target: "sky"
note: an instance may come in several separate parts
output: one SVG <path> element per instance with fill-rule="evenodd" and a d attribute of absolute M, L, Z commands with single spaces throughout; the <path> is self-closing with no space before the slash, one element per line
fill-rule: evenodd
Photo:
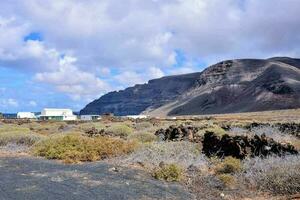
<path fill-rule="evenodd" d="M 91 101 L 110 91 L 119 90 L 138 84 L 145 83 L 149 80 L 163 76 L 201 71 L 207 66 L 223 60 L 241 58 L 265 58 L 280 56 L 300 57 L 300 19 L 299 15 L 300 5 L 300 0 L 119 0 L 0 0 L 0 112 L 39 111 L 44 107 L 69 108 L 78 111 Z"/>

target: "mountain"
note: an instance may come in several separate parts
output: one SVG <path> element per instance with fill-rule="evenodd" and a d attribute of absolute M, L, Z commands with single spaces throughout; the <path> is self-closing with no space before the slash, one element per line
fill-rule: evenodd
<path fill-rule="evenodd" d="M 81 114 L 100 114 L 110 112 L 116 115 L 131 115 L 145 113 L 155 116 L 175 115 L 186 115 L 209 114 L 247 112 L 285 109 L 300 108 L 300 59 L 284 57 L 276 57 L 267 59 L 245 59 L 229 60 L 218 63 L 209 67 L 202 72 L 196 73 L 164 77 L 159 79 L 150 80 L 147 84 L 137 85 L 118 92 L 112 92 L 105 95 L 87 105 L 81 112 Z"/>

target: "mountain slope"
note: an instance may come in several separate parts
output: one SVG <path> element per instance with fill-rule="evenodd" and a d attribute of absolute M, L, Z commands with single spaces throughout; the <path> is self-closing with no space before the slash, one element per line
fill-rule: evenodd
<path fill-rule="evenodd" d="M 147 109 L 154 109 L 165 104 L 170 102 L 180 95 L 193 86 L 195 80 L 201 73 L 193 73 L 191 74 L 182 75 L 176 76 L 169 76 L 158 79 L 151 80 L 146 84 L 141 84 L 130 87 L 124 90 L 117 92 L 118 91 L 111 92 L 90 103 L 82 110 L 81 110 L 80 114 L 94 114 L 113 113 L 118 116 L 127 115 L 134 115 L 139 114 Z"/>
<path fill-rule="evenodd" d="M 295 59 L 284 57 L 277 57 L 264 60 L 256 59 L 245 59 L 224 61 L 207 68 L 203 72 L 183 75 L 165 77 L 151 81 L 147 84 L 134 86 L 123 91 L 110 93 L 91 103 L 80 112 L 85 113 L 95 113 L 112 112 L 118 115 L 138 114 L 142 112 L 155 116 L 168 115 L 184 115 L 209 114 L 258 111 L 281 109 L 300 108 L 300 59 Z"/>

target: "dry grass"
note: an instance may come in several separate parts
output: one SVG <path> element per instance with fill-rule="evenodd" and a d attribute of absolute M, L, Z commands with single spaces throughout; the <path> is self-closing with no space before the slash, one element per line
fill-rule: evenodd
<path fill-rule="evenodd" d="M 104 137 L 90 138 L 75 134 L 74 135 L 70 134 L 71 135 L 59 135 L 48 138 L 38 143 L 34 146 L 33 151 L 34 155 L 45 157 L 48 159 L 55 159 L 62 160 L 67 163 L 73 163 L 85 161 L 94 161 L 102 159 L 109 158 L 126 154 L 133 152 L 137 145 L 137 143 L 133 142 L 125 141 L 121 139 L 116 139 Z"/>
<path fill-rule="evenodd" d="M 114 136 L 123 137 L 127 138 L 126 137 L 133 133 L 133 129 L 127 125 L 125 124 L 114 124 L 112 125 L 110 126 L 112 127 L 107 128 L 106 131 L 107 132 L 111 135 Z"/>
<path fill-rule="evenodd" d="M 207 161 L 205 157 L 201 152 L 201 148 L 199 144 L 192 143 L 188 142 L 152 142 L 154 143 L 145 144 L 141 146 L 138 150 L 119 161 L 121 164 L 130 165 L 137 163 L 141 163 L 152 169 L 159 166 L 160 163 L 163 162 L 166 164 L 170 164 L 175 163 L 179 166 L 185 169 L 192 165 L 200 168 L 205 169 L 207 165 Z"/>
<path fill-rule="evenodd" d="M 296 194 L 300 192 L 300 156 L 287 156 L 282 158 L 278 157 L 271 157 L 264 159 L 259 158 L 255 158 L 244 161 L 244 166 L 245 170 L 243 175 L 245 182 L 245 184 L 249 184 L 259 189 L 259 190 L 272 192 L 274 194 L 281 194 L 285 195 L 290 194 Z"/>
<path fill-rule="evenodd" d="M 6 146 L 4 145 L 14 144 L 26 146 L 31 146 L 42 139 L 43 137 L 39 135 L 35 134 L 26 133 L 22 133 L 14 131 L 12 132 L 0 133 L 0 146 Z"/>

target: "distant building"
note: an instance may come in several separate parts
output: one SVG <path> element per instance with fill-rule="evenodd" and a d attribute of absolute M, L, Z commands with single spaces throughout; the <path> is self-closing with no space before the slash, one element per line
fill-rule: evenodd
<path fill-rule="evenodd" d="M 20 119 L 35 119 L 36 117 L 34 113 L 28 112 L 18 112 L 17 114 L 17 118 Z"/>
<path fill-rule="evenodd" d="M 124 117 L 127 117 L 125 118 L 136 119 L 144 119 L 149 117 L 146 115 L 128 115 Z"/>
<path fill-rule="evenodd" d="M 47 120 L 64 121 L 69 121 L 76 120 L 77 118 L 77 116 L 72 113 L 74 112 L 70 109 L 56 109 L 50 108 L 52 109 L 46 108 L 44 109 L 43 109 L 40 116 L 39 117 L 40 120 Z"/>
<path fill-rule="evenodd" d="M 81 114 L 80 119 L 86 121 L 97 120 L 101 118 L 100 115 L 82 115 Z"/>

